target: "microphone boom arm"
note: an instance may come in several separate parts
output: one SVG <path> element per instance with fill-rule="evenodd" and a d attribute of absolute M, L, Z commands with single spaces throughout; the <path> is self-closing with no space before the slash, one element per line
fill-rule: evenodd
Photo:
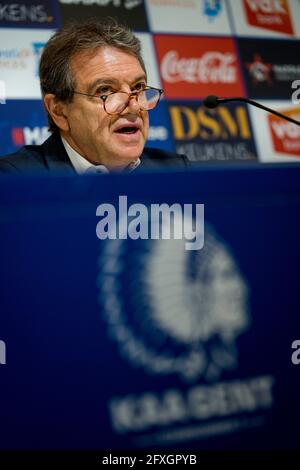
<path fill-rule="evenodd" d="M 299 126 L 300 122 L 290 117 L 276 111 L 265 106 L 250 99 L 245 98 L 241 97 L 227 98 L 219 98 L 215 96 L 211 95 L 204 100 L 204 104 L 209 108 L 213 108 L 217 106 L 221 103 L 236 101 L 240 101 L 245 102 L 262 109 L 265 111 L 269 112 L 279 117 L 287 120 Z"/>

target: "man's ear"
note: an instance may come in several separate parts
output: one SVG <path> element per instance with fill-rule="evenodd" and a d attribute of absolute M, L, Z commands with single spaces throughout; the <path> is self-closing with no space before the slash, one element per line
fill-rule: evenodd
<path fill-rule="evenodd" d="M 69 129 L 69 125 L 67 117 L 65 113 L 65 109 L 66 107 L 65 103 L 62 102 L 57 100 L 54 94 L 46 94 L 44 97 L 44 103 L 47 110 L 50 115 L 55 123 L 59 128 L 60 129 L 64 131 L 68 131 Z"/>

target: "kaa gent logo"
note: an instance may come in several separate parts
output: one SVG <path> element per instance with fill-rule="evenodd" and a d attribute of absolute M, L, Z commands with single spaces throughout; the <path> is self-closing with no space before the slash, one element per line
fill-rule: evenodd
<path fill-rule="evenodd" d="M 145 240 L 119 239 L 102 241 L 99 262 L 98 288 L 100 305 L 107 323 L 109 336 L 117 342 L 121 355 L 133 365 L 142 369 L 148 373 L 160 375 L 178 374 L 184 381 L 193 381 L 201 377 L 207 380 L 217 380 L 223 370 L 235 368 L 237 364 L 236 338 L 248 328 L 249 322 L 247 307 L 248 290 L 229 248 L 215 233 L 213 229 L 206 224 L 205 229 L 205 247 L 201 250 L 185 250 L 184 239 L 156 240 Z"/>

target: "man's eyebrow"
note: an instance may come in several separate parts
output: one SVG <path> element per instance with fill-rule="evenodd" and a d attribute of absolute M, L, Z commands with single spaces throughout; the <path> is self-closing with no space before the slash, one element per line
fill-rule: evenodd
<path fill-rule="evenodd" d="M 132 84 L 135 84 L 143 80 L 146 81 L 147 81 L 147 79 L 146 74 L 144 74 L 140 76 L 133 81 Z"/>
<path fill-rule="evenodd" d="M 117 87 L 121 84 L 120 83 L 118 80 L 110 78 L 100 78 L 102 79 L 97 79 L 93 82 L 87 86 L 87 93 L 92 93 L 92 92 L 97 86 L 102 85 L 113 85 Z M 132 85 L 142 80 L 145 80 L 146 82 L 146 76 L 147 75 L 143 74 L 132 81 Z"/>
<path fill-rule="evenodd" d="M 118 81 L 117 80 L 106 78 L 108 79 L 102 78 L 96 80 L 90 84 L 88 85 L 87 90 L 88 93 L 92 92 L 97 86 L 102 85 L 117 85 L 118 83 Z"/>

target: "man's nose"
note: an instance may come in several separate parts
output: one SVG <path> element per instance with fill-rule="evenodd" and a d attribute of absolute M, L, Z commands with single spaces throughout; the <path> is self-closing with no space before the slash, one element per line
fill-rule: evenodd
<path fill-rule="evenodd" d="M 128 110 L 131 112 L 135 113 L 139 112 L 140 108 L 140 104 L 139 106 L 137 99 L 139 97 L 135 94 L 132 94 L 129 98 L 128 104 L 124 111 L 127 110 Z"/>

